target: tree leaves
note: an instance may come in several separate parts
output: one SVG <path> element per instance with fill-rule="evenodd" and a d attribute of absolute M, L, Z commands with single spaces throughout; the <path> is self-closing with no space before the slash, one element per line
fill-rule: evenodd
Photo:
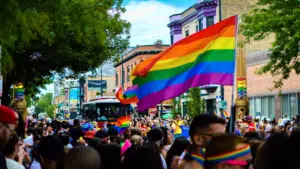
<path fill-rule="evenodd" d="M 274 76 L 280 75 L 280 78 L 276 81 L 274 81 L 274 88 L 281 88 L 283 84 L 282 81 L 285 79 L 289 78 L 291 71 L 294 71 L 298 74 L 300 74 L 300 65 L 298 57 L 300 50 L 300 0 L 290 0 L 286 1 L 278 0 L 259 0 L 252 10 L 247 14 L 243 15 L 243 22 L 240 26 L 242 33 L 246 38 L 247 43 L 251 40 L 261 40 L 272 34 L 275 35 L 275 40 L 272 44 L 272 48 L 269 49 L 271 53 L 269 56 L 270 60 L 269 63 L 262 67 L 259 71 L 260 74 L 270 72 Z"/>

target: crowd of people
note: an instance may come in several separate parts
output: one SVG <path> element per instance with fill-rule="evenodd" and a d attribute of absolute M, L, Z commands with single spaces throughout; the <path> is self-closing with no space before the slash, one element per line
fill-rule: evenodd
<path fill-rule="evenodd" d="M 285 117 L 277 123 L 276 120 L 265 119 L 261 121 L 248 116 L 243 119 L 236 121 L 235 133 L 225 133 L 227 120 L 212 114 L 201 114 L 193 118 L 176 116 L 176 119 L 163 119 L 152 117 L 131 117 L 130 127 L 121 132 L 116 129 L 114 125 L 106 122 L 100 127 L 98 123 L 85 120 L 71 120 L 65 121 L 38 119 L 34 116 L 24 119 L 16 110 L 0 105 L 0 169 L 117 169 L 235 169 L 294 169 L 300 167 L 297 160 L 297 153 L 300 148 L 299 116 L 290 120 Z"/>

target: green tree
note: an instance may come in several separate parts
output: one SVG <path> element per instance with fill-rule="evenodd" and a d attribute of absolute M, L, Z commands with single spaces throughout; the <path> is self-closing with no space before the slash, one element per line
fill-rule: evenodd
<path fill-rule="evenodd" d="M 51 105 L 47 107 L 46 112 L 48 117 L 53 118 L 54 116 L 54 112 L 56 108 L 55 105 Z"/>
<path fill-rule="evenodd" d="M 188 97 L 188 102 L 189 116 L 194 117 L 205 112 L 205 103 L 204 99 L 201 98 L 200 93 L 201 89 L 199 88 L 192 88 L 189 90 Z"/>
<path fill-rule="evenodd" d="M 290 0 L 286 1 L 280 0 L 259 0 L 249 13 L 244 15 L 242 19 L 243 23 L 241 25 L 242 34 L 246 37 L 246 42 L 250 42 L 252 40 L 261 40 L 270 35 L 275 36 L 275 40 L 272 44 L 272 47 L 269 49 L 271 53 L 269 54 L 270 61 L 257 72 L 259 74 L 270 72 L 273 76 L 277 76 L 280 78 L 274 81 L 274 88 L 281 88 L 283 84 L 283 80 L 288 78 L 291 72 L 295 70 L 296 74 L 300 74 L 300 63 L 299 59 L 300 41 L 300 0 Z"/>
<path fill-rule="evenodd" d="M 130 24 L 119 17 L 125 10 L 121 5 L 123 0 L 92 0 L 88 1 L 68 0 L 59 0 L 55 1 L 49 0 L 27 0 L 26 2 L 22 0 L 3 0 L 0 4 L 0 27 L 5 29 L 0 29 L 0 44 L 2 47 L 2 72 L 4 76 L 3 93 L 2 104 L 8 104 L 8 92 L 12 84 L 18 82 L 22 82 L 25 88 L 25 94 L 31 97 L 38 93 L 40 87 L 45 87 L 45 84 L 50 83 L 54 73 L 62 77 L 77 77 L 84 72 L 93 70 L 106 60 L 126 50 L 129 43 L 129 32 Z"/>
<path fill-rule="evenodd" d="M 37 102 L 35 106 L 35 113 L 37 114 L 45 112 L 48 114 L 48 112 L 52 112 L 49 110 L 52 109 L 54 105 L 52 105 L 53 94 L 51 93 L 47 93 L 43 95 L 42 95 Z"/>

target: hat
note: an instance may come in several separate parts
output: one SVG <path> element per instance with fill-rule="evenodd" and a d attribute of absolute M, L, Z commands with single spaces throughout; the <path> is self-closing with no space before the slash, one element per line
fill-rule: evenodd
<path fill-rule="evenodd" d="M 90 139 L 94 138 L 96 132 L 91 130 L 86 132 L 85 133 L 84 137 L 86 138 L 90 138 Z"/>
<path fill-rule="evenodd" d="M 17 119 L 14 111 L 11 109 L 5 106 L 0 106 L 0 122 L 2 122 L 8 124 L 15 124 Z"/>
<path fill-rule="evenodd" d="M 83 131 L 83 132 L 87 132 L 87 131 L 95 129 L 94 128 L 94 127 L 91 123 L 87 122 L 83 124 L 81 128 Z"/>

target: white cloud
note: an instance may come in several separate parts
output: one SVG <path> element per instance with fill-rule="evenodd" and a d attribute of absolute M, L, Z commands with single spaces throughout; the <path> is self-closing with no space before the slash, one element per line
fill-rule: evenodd
<path fill-rule="evenodd" d="M 40 94 L 38 95 L 39 97 L 41 93 L 42 94 L 49 93 L 54 93 L 54 84 L 53 83 L 46 85 L 46 88 L 44 89 L 40 89 Z"/>
<path fill-rule="evenodd" d="M 146 1 L 142 1 L 138 2 L 138 0 L 134 0 L 127 5 L 125 7 L 127 11 L 122 17 L 132 24 L 131 31 L 131 38 L 130 42 L 132 46 L 139 45 L 143 45 L 152 44 L 158 39 L 162 40 L 164 44 L 170 44 L 170 29 L 166 26 L 169 22 L 169 16 L 173 14 L 182 12 L 184 9 L 179 8 L 162 3 L 155 0 Z"/>

